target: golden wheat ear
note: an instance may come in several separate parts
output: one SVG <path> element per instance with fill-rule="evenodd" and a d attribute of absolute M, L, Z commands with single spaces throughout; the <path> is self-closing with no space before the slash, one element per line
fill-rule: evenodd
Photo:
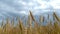
<path fill-rule="evenodd" d="M 39 25 L 38 25 L 38 22 L 37 23 L 31 11 L 30 11 L 30 16 L 33 22 L 34 21 L 34 29 L 35 31 L 34 30 L 35 34 L 39 34 L 38 27 Z M 33 27 L 32 27 L 33 28 Z M 33 30 L 32 30 L 33 31 Z M 33 33 L 33 32 L 32 32 Z"/>
<path fill-rule="evenodd" d="M 60 20 L 58 16 L 57 16 L 55 12 L 53 14 L 54 18 L 56 18 L 56 20 L 60 22 Z"/>
<path fill-rule="evenodd" d="M 24 26 L 22 21 L 18 16 L 18 21 L 19 25 L 18 23 L 20 30 L 21 34 L 24 34 Z"/>
<path fill-rule="evenodd" d="M 37 23 L 31 11 L 30 12 L 30 19 L 31 17 L 32 21 L 36 22 L 34 23 L 36 26 Z"/>
<path fill-rule="evenodd" d="M 33 21 L 35 21 L 35 20 L 31 11 L 30 10 L 30 15 Z"/>

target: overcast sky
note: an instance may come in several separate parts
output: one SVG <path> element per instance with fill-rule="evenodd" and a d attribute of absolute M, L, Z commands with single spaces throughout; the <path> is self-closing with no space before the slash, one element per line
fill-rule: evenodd
<path fill-rule="evenodd" d="M 48 12 L 54 9 L 59 10 L 60 8 L 60 0 L 0 0 L 0 16 L 8 15 L 9 17 L 9 14 L 21 14 L 28 15 L 29 11 L 30 9 L 34 15 L 36 15 L 40 13 Z"/>

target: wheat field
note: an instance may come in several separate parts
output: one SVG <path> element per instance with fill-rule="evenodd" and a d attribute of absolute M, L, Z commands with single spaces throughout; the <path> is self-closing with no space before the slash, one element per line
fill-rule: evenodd
<path fill-rule="evenodd" d="M 18 24 L 16 26 L 14 26 L 14 23 L 15 21 L 14 21 L 14 17 L 11 22 L 10 22 L 9 18 L 7 18 L 7 20 L 6 20 L 6 24 L 4 24 L 4 20 L 2 20 L 2 23 L 0 28 L 0 34 L 60 34 L 60 25 L 59 24 L 60 24 L 60 19 L 55 12 L 53 13 L 54 23 L 52 24 L 52 22 L 50 20 L 48 20 L 47 24 L 45 26 L 42 25 L 43 22 L 44 22 L 44 17 L 43 16 L 40 16 L 40 19 L 39 19 L 40 23 L 37 22 L 35 19 L 32 13 L 31 10 L 29 16 L 28 16 L 28 20 L 26 21 L 25 26 L 23 25 L 23 21 L 19 17 L 17 17 L 18 22 L 17 22 Z M 49 15 L 48 15 L 48 19 L 49 19 Z M 32 24 L 32 22 L 34 23 Z M 34 25 L 33 25 L 34 24 Z"/>

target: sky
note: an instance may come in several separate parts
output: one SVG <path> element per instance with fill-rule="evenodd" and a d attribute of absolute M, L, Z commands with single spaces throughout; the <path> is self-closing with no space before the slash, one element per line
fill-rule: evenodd
<path fill-rule="evenodd" d="M 60 7 L 60 0 L 0 0 L 0 17 L 10 16 L 11 17 L 14 15 L 28 15 L 29 14 L 29 10 L 31 10 L 31 12 L 35 15 L 37 15 L 41 13 L 47 12 L 51 11 L 50 12 L 54 10 L 59 11 Z"/>

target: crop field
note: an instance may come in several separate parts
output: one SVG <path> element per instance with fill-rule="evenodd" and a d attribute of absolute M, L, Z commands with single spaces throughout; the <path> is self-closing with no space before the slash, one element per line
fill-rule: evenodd
<path fill-rule="evenodd" d="M 4 24 L 4 20 L 2 20 L 2 23 L 0 28 L 0 34 L 60 34 L 60 19 L 58 16 L 54 11 L 53 16 L 54 17 L 54 23 L 52 24 L 52 22 L 50 20 L 48 20 L 47 24 L 45 26 L 42 25 L 43 22 L 44 22 L 44 17 L 43 16 L 40 16 L 40 19 L 38 19 L 40 21 L 39 24 L 34 17 L 31 11 L 30 12 L 29 16 L 28 16 L 28 20 L 26 21 L 25 25 L 23 25 L 23 21 L 19 17 L 17 17 L 18 22 L 17 23 L 18 23 L 17 25 L 14 26 L 14 23 L 15 21 L 14 21 L 14 17 L 11 22 L 10 22 L 9 18 L 7 18 L 7 20 L 6 20 L 6 24 Z M 49 19 L 49 15 L 48 15 L 48 19 Z M 32 24 L 32 23 L 34 23 Z M 34 25 L 33 25 L 34 24 Z"/>

